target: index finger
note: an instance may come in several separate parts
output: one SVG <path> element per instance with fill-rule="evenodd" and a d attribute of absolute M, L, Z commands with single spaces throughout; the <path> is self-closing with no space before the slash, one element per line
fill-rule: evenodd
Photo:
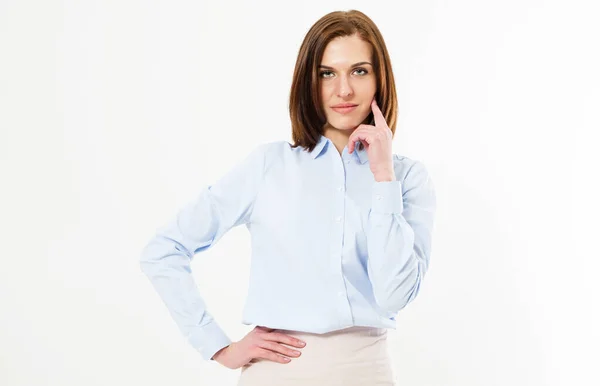
<path fill-rule="evenodd" d="M 375 98 L 374 98 L 371 104 L 371 106 L 373 113 L 375 124 L 376 127 L 387 126 L 387 124 L 383 115 L 376 102 Z"/>
<path fill-rule="evenodd" d="M 264 339 L 272 341 L 279 342 L 292 346 L 302 348 L 307 344 L 305 342 L 291 335 L 278 332 L 274 332 L 264 337 Z"/>

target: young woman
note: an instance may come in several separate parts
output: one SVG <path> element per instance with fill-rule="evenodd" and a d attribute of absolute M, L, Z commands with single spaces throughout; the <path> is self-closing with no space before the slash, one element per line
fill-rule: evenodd
<path fill-rule="evenodd" d="M 289 105 L 293 142 L 278 141 L 260 145 L 216 183 L 205 188 L 195 200 L 181 210 L 173 221 L 160 229 L 143 251 L 140 265 L 162 298 L 183 334 L 206 360 L 212 359 L 231 369 L 242 368 L 238 385 L 394 385 L 394 377 L 387 350 L 387 328 L 395 328 L 396 314 L 417 296 L 430 261 L 431 239 L 436 199 L 433 186 L 423 163 L 392 153 L 392 141 L 396 127 L 397 100 L 391 64 L 383 38 L 372 20 L 360 11 L 328 13 L 312 26 L 301 45 L 294 73 Z M 232 342 L 207 310 L 192 278 L 190 264 L 194 255 L 212 246 L 231 228 L 245 223 L 251 234 L 252 248 L 250 284 L 242 323 L 257 326 L 240 341 Z"/>

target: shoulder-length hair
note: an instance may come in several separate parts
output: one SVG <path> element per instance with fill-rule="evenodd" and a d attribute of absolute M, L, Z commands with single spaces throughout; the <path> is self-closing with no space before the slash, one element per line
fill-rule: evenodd
<path fill-rule="evenodd" d="M 370 18 L 361 12 L 356 10 L 332 12 L 324 16 L 315 23 L 306 34 L 299 51 L 294 71 L 289 102 L 289 108 L 292 130 L 293 147 L 301 146 L 309 151 L 313 150 L 323 130 L 326 119 L 322 104 L 319 87 L 318 67 L 322 59 L 325 48 L 330 41 L 338 37 L 349 36 L 356 34 L 364 41 L 370 44 L 372 51 L 372 60 L 377 83 L 375 98 L 393 135 L 395 133 L 397 110 L 397 98 L 391 62 L 384 40 L 378 28 Z M 371 112 L 368 118 L 369 124 L 374 124 L 373 116 Z"/>

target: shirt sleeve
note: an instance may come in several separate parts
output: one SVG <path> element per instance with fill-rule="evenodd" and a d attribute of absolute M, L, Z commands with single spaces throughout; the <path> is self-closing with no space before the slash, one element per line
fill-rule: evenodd
<path fill-rule="evenodd" d="M 183 335 L 192 346 L 200 353 L 204 360 L 211 360 L 216 352 L 232 343 L 230 339 L 207 310 L 193 278 L 190 264 L 195 254 L 211 247 L 231 228 L 248 222 L 253 209 L 253 205 L 263 176 L 267 144 L 263 144 L 254 149 L 245 159 L 238 163 L 213 185 L 206 186 L 197 197 L 182 208 L 171 221 L 159 228 L 154 236 L 143 249 L 140 259 L 141 270 L 147 276 Z"/>
<path fill-rule="evenodd" d="M 377 305 L 383 310 L 394 316 L 416 297 L 423 279 L 428 269 L 430 259 L 432 231 L 436 206 L 436 198 L 433 184 L 425 167 L 421 162 L 415 160 L 403 181 L 388 181 L 374 182 L 372 189 L 372 203 L 366 230 L 368 255 L 367 268 Z"/>

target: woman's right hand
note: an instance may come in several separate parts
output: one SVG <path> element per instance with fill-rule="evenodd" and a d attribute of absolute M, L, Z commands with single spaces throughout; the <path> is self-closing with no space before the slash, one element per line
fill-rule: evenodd
<path fill-rule="evenodd" d="M 302 341 L 292 336 L 277 332 L 271 332 L 275 330 L 273 329 L 261 326 L 256 326 L 253 330 L 248 333 L 241 341 L 234 342 L 215 353 L 212 358 L 219 363 L 231 369 L 237 369 L 256 359 L 265 359 L 284 364 L 292 360 L 287 357 L 300 357 L 300 352 L 285 346 L 280 343 L 299 348 L 303 348 L 304 346 Z"/>

